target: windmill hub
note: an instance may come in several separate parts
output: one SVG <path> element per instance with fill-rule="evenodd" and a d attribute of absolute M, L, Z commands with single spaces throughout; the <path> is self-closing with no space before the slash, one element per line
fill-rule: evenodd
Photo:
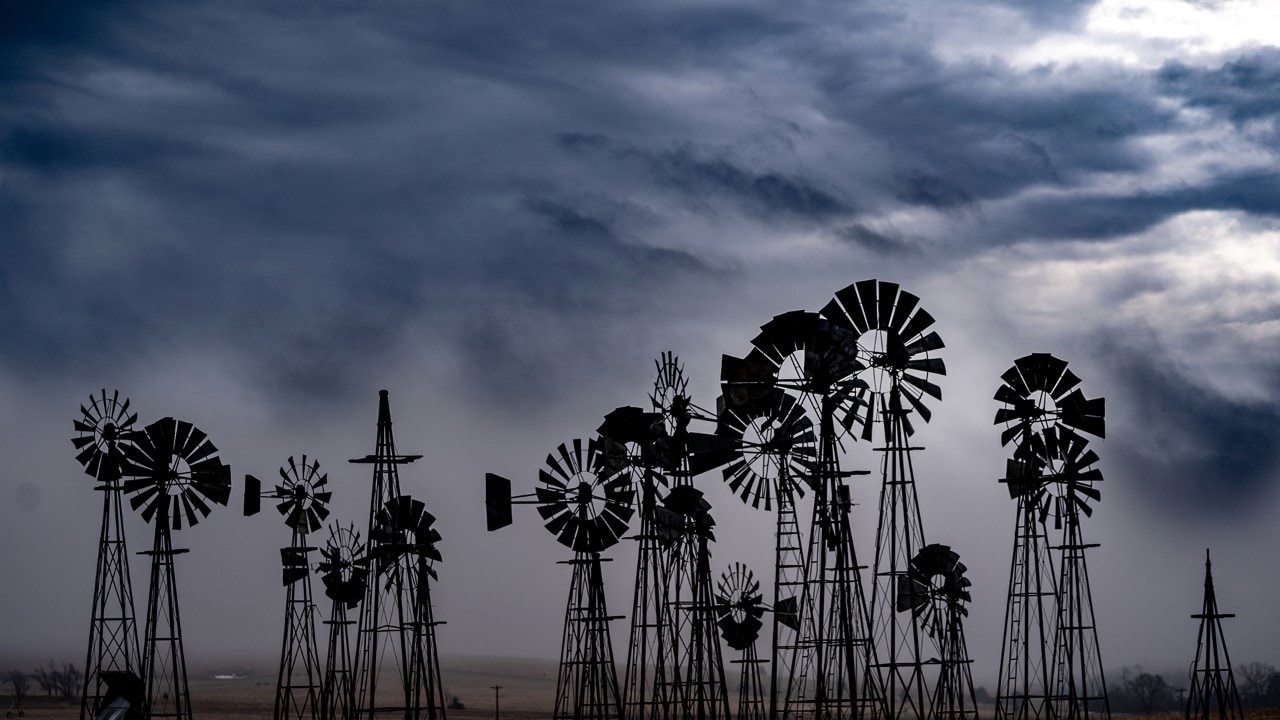
<path fill-rule="evenodd" d="M 579 482 L 576 488 L 576 502 L 579 507 L 578 514 L 585 519 L 597 518 L 603 508 L 604 499 L 594 495 L 595 485 L 591 480 L 584 477 Z"/>

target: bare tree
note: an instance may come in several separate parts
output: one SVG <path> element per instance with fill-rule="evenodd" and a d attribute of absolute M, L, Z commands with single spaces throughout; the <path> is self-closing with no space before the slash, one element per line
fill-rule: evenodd
<path fill-rule="evenodd" d="M 1143 671 L 1140 665 L 1132 668 L 1125 668 L 1122 674 L 1122 682 L 1124 690 L 1137 704 L 1145 715 L 1151 715 L 1155 709 L 1167 707 L 1171 703 L 1172 697 L 1172 691 L 1162 676 L 1156 675 Z"/>
<path fill-rule="evenodd" d="M 13 690 L 13 696 L 15 704 L 21 705 L 25 698 L 29 687 L 29 677 L 26 672 L 18 670 L 10 670 L 8 674 L 8 678 Z"/>
<path fill-rule="evenodd" d="M 76 698 L 80 691 L 80 682 L 83 676 L 80 670 L 76 668 L 75 663 L 66 663 L 58 673 L 58 691 L 64 701 L 70 701 Z"/>
<path fill-rule="evenodd" d="M 42 665 L 38 665 L 32 673 L 42 691 L 46 692 L 47 697 L 52 698 L 55 690 L 54 679 L 48 670 Z"/>
<path fill-rule="evenodd" d="M 1247 662 L 1235 668 L 1238 681 L 1238 688 L 1241 695 L 1242 703 L 1249 706 L 1260 706 L 1264 701 L 1272 676 L 1276 675 L 1277 670 L 1273 665 L 1263 662 Z"/>

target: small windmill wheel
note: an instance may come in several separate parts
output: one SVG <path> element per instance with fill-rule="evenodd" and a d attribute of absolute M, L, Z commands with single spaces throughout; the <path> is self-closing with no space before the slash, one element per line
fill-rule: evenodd
<path fill-rule="evenodd" d="M 717 434 L 732 441 L 735 456 L 722 470 L 725 483 L 745 502 L 757 509 L 763 503 L 766 510 L 771 510 L 775 493 L 804 496 L 804 486 L 812 480 L 816 456 L 816 437 L 813 426 L 802 406 L 791 395 L 775 388 L 770 393 L 772 401 L 739 408 L 726 404 L 718 419 Z"/>
<path fill-rule="evenodd" d="M 373 551 L 377 557 L 379 574 L 384 573 L 401 557 L 412 555 L 425 563 L 426 572 L 433 578 L 437 577 L 435 570 L 430 566 L 430 562 L 438 562 L 442 558 L 437 546 L 441 539 L 440 533 L 434 528 L 435 516 L 425 510 L 425 503 L 408 495 L 402 495 L 386 502 L 377 514 L 375 526 L 371 532 L 371 540 L 376 541 Z"/>
<path fill-rule="evenodd" d="M 996 411 L 995 424 L 1004 424 L 1000 444 L 1005 445 L 1016 439 L 1020 447 L 1055 425 L 1064 426 L 1099 437 L 1105 437 L 1105 399 L 1087 399 L 1078 387 L 1081 381 L 1067 366 L 1067 362 L 1046 353 L 1034 353 L 1018 359 L 1001 377 L 1003 382 L 994 397 L 1005 405 Z"/>
<path fill-rule="evenodd" d="M 327 474 L 320 474 L 318 461 L 312 459 L 309 465 L 307 456 L 303 454 L 300 464 L 290 455 L 287 467 L 281 467 L 279 473 L 283 483 L 275 486 L 274 497 L 280 499 L 277 508 L 288 526 L 305 534 L 318 530 L 329 515 L 328 506 L 332 493 L 324 489 L 328 484 Z"/>
<path fill-rule="evenodd" d="M 540 484 L 536 489 L 538 509 L 548 531 L 557 536 L 558 541 L 576 552 L 597 553 L 613 545 L 622 537 L 634 512 L 634 491 L 630 472 L 617 470 L 610 463 L 604 462 L 601 444 L 591 439 L 584 448 L 582 440 L 574 440 L 571 445 L 561 444 L 555 453 L 547 454 L 546 468 L 539 471 Z"/>
<path fill-rule="evenodd" d="M 1036 443 L 1034 459 L 1029 462 L 1038 470 L 1039 480 L 1030 490 L 1029 500 L 1039 505 L 1041 523 L 1046 522 L 1049 515 L 1053 515 L 1055 528 L 1061 528 L 1064 520 L 1076 520 L 1080 512 L 1091 517 L 1093 510 L 1090 501 L 1099 502 L 1102 493 L 1093 485 L 1103 480 L 1102 472 L 1093 466 L 1099 459 L 1096 453 L 1088 447 L 1087 439 L 1066 427 L 1048 427 L 1041 436 L 1042 442 Z M 1052 502 L 1042 501 L 1047 496 L 1052 497 Z"/>
<path fill-rule="evenodd" d="M 971 584 L 964 574 L 967 569 L 958 556 L 948 545 L 930 544 L 925 547 L 911 560 L 906 574 L 900 577 L 897 587 L 896 608 L 898 612 L 911 612 L 934 637 L 938 637 L 948 617 L 954 617 L 953 613 L 968 615 L 965 605 L 971 600 L 968 588 Z"/>
<path fill-rule="evenodd" d="M 671 351 L 665 351 L 655 363 L 657 374 L 650 397 L 651 403 L 655 411 L 661 414 L 667 437 L 674 437 L 678 431 L 685 429 L 689 420 L 689 398 L 687 392 L 688 381 L 684 376 L 682 367 L 678 358 Z"/>
<path fill-rule="evenodd" d="M 717 624 L 726 643 L 735 650 L 745 650 L 755 643 L 763 626 L 762 618 L 765 611 L 760 585 L 746 565 L 736 562 L 722 574 L 717 584 L 716 600 L 718 617 Z"/>
<path fill-rule="evenodd" d="M 159 522 L 171 525 L 174 530 L 182 529 L 184 518 L 188 526 L 194 525 L 211 512 L 209 502 L 225 506 L 230 498 L 231 484 L 229 470 L 217 455 L 217 449 L 204 433 L 190 423 L 167 417 L 127 436 L 121 470 L 123 475 L 130 478 L 123 483 L 123 491 L 133 494 L 129 501 L 134 510 L 140 510 L 144 520 L 148 522 L 159 516 Z"/>
<path fill-rule="evenodd" d="M 347 528 L 330 526 L 330 537 L 321 551 L 322 560 L 317 564 L 325 589 L 326 596 L 349 609 L 355 607 L 362 601 L 367 585 L 368 571 L 363 562 L 363 544 L 353 523 Z"/>
<path fill-rule="evenodd" d="M 119 478 L 119 463 L 118 445 L 131 430 L 137 419 L 137 413 L 129 413 L 130 402 L 128 398 L 121 399 L 117 389 L 109 398 L 104 388 L 99 396 L 90 395 L 90 405 L 80 405 L 81 418 L 75 420 L 73 426 L 78 435 L 70 440 L 77 451 L 76 459 L 84 467 L 86 474 L 103 481 L 109 482 Z"/>

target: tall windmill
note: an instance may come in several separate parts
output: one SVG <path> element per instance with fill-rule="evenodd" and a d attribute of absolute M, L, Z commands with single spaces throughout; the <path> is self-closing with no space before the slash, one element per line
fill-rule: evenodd
<path fill-rule="evenodd" d="M 1195 659 L 1191 667 L 1191 687 L 1185 711 L 1186 720 L 1208 720 L 1215 715 L 1221 720 L 1241 720 L 1244 716 L 1225 641 L 1222 631 L 1221 620 L 1235 615 L 1220 613 L 1217 604 L 1208 549 L 1206 549 L 1204 596 L 1201 613 L 1190 616 L 1200 620 Z"/>
<path fill-rule="evenodd" d="M 303 455 L 300 462 L 290 455 L 287 465 L 278 470 L 282 482 L 264 496 L 278 501 L 276 506 L 292 533 L 289 547 L 281 549 L 282 579 L 286 589 L 285 622 L 273 715 L 276 720 L 313 720 L 319 715 L 321 682 L 308 553 L 315 549 L 307 544 L 308 535 L 320 529 L 329 512 L 327 506 L 333 494 L 325 489 L 328 483 L 327 475 L 320 472 L 318 461 Z M 245 483 L 246 515 L 256 514 L 260 506 L 261 481 L 249 474 Z"/>
<path fill-rule="evenodd" d="M 86 720 L 96 715 L 107 691 L 102 672 L 126 672 L 138 674 L 141 668 L 130 571 L 124 530 L 120 465 L 123 453 L 121 446 L 137 419 L 137 413 L 130 413 L 130 401 L 115 391 L 109 396 L 104 388 L 99 396 L 90 395 L 90 404 L 80 406 L 80 417 L 72 424 L 77 434 L 72 440 L 77 460 L 98 484 L 95 488 L 103 493 L 102 523 L 100 529 L 91 619 L 80 714 L 81 720 Z"/>
<path fill-rule="evenodd" d="M 765 662 L 758 657 L 755 644 L 764 625 L 762 620 L 765 610 L 760 584 L 749 569 L 741 563 L 735 563 L 721 575 L 717 586 L 716 599 L 719 618 L 717 622 L 723 639 L 730 648 L 741 652 L 741 657 L 734 662 L 740 665 L 740 676 L 737 708 L 734 716 L 736 720 L 765 720 L 764 690 L 760 667 Z"/>
<path fill-rule="evenodd" d="M 121 466 L 124 492 L 131 493 L 130 503 L 155 529 L 152 550 L 148 552 L 152 559 L 143 649 L 143 677 L 146 689 L 147 715 L 151 718 L 175 717 L 188 720 L 192 717 L 173 558 L 187 550 L 173 548 L 171 532 L 196 524 L 211 512 L 210 504 L 227 505 L 231 491 L 230 470 L 217 455 L 217 449 L 204 433 L 190 423 L 166 417 L 128 435 Z"/>
<path fill-rule="evenodd" d="M 1058 539 L 1051 540 L 1045 522 L 1057 507 L 1046 487 L 1051 480 L 1045 474 L 1046 434 L 1051 428 L 1056 439 L 1060 427 L 1100 437 L 1105 436 L 1104 400 L 1086 398 L 1080 388 L 1081 379 L 1069 369 L 1066 362 L 1046 353 L 1033 353 L 1020 358 L 1002 375 L 1002 383 L 994 396 L 1003 406 L 996 412 L 995 423 L 1002 426 L 1001 445 L 1014 444 L 1013 458 L 1008 461 L 1005 483 L 1011 498 L 1016 501 L 1014 544 L 1010 571 L 995 711 L 997 720 L 1040 720 L 1050 716 L 1055 695 L 1055 670 L 1048 652 L 1056 645 L 1059 590 L 1050 548 Z"/>
<path fill-rule="evenodd" d="M 352 672 L 356 680 L 351 705 L 353 718 L 406 717 L 444 718 L 445 710 L 435 647 L 435 619 L 427 612 L 431 607 L 430 596 L 431 554 L 438 554 L 430 537 L 430 522 L 426 523 L 427 538 L 416 537 L 423 529 L 425 506 L 402 495 L 398 468 L 423 456 L 398 454 L 393 435 L 388 391 L 380 390 L 376 445 L 374 454 L 349 461 L 373 466 L 365 562 L 373 565 L 361 607 Z M 382 683 L 383 678 L 394 678 L 399 684 Z"/>
<path fill-rule="evenodd" d="M 320 707 L 320 720 L 346 720 L 353 710 L 354 680 L 351 673 L 353 660 L 349 629 L 355 621 L 348 618 L 348 612 L 358 607 L 367 590 L 368 576 L 367 564 L 364 560 L 364 544 L 352 523 L 349 527 L 330 525 L 330 537 L 320 552 L 323 559 L 317 564 L 327 596 L 331 602 L 330 618 L 324 623 L 329 626 L 327 652 Z"/>
<path fill-rule="evenodd" d="M 971 583 L 965 576 L 966 568 L 955 551 L 946 545 L 932 544 L 921 549 L 911 562 L 907 573 L 898 587 L 896 607 L 899 612 L 910 612 L 938 643 L 940 649 L 938 678 L 932 694 L 933 717 L 947 720 L 972 720 L 977 717 L 976 702 L 963 626 L 963 618 L 968 615 L 967 605 L 971 598 L 968 588 Z"/>
<path fill-rule="evenodd" d="M 878 653 L 888 719 L 931 716 L 930 680 L 925 673 L 933 644 L 913 614 L 896 612 L 897 587 L 904 582 L 914 556 L 926 546 L 911 454 L 920 449 L 909 444 L 914 431 L 911 415 L 927 422 L 931 417 L 928 399 L 940 400 L 942 394 L 934 379 L 946 373 L 945 362 L 936 355 L 945 345 L 933 326 L 934 318 L 919 305 L 919 298 L 894 283 L 868 279 L 845 287 L 821 310 L 824 318 L 856 335 L 858 363 L 864 368 L 859 374 L 865 385 L 858 390 L 860 413 L 845 416 L 851 430 L 858 425 L 860 439 L 871 442 L 880 427 L 881 483 L 871 602 L 873 631 Z"/>
<path fill-rule="evenodd" d="M 799 605 L 808 581 L 805 545 L 795 505 L 816 474 L 816 433 L 803 405 L 778 387 L 756 388 L 744 382 L 749 374 L 734 371 L 734 359 L 726 358 L 725 394 L 721 397 L 717 433 L 731 441 L 735 457 L 723 468 L 723 476 L 730 489 L 751 507 L 774 512 L 774 575 L 770 637 L 771 658 L 765 705 L 769 717 L 777 717 L 798 647 Z M 760 672 L 753 660 L 752 672 Z"/>
<path fill-rule="evenodd" d="M 862 367 L 858 359 L 854 332 L 814 313 L 796 311 L 779 315 L 761 327 L 761 332 L 752 340 L 753 350 L 743 359 L 725 357 L 722 369 L 725 397 L 764 396 L 772 387 L 795 395 L 819 419 L 817 456 L 810 482 L 814 492 L 814 507 L 808 535 L 807 580 L 796 614 L 800 628 L 793 648 L 775 648 L 775 654 L 791 655 L 783 714 L 810 713 L 822 718 L 859 718 L 882 711 L 884 699 L 874 672 L 876 650 L 871 640 L 870 623 L 849 521 L 852 504 L 847 478 L 867 472 L 841 470 L 838 444 L 842 431 L 852 425 L 858 409 L 858 392 L 867 386 L 857 376 Z"/>

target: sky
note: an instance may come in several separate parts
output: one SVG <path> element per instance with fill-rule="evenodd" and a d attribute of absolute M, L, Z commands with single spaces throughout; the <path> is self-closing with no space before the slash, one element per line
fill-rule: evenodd
<path fill-rule="evenodd" d="M 1053 352 L 1108 402 L 1107 439 L 1095 441 L 1104 494 L 1084 529 L 1104 663 L 1112 677 L 1132 663 L 1180 677 L 1193 657 L 1205 548 L 1211 546 L 1228 641 L 1236 661 L 1280 662 L 1275 618 L 1280 399 L 1280 125 L 1280 8 L 1265 0 L 901 0 L 663 0 L 198 2 L 63 1 L 0 4 L 0 457 L 0 657 L 80 659 L 86 641 L 101 498 L 74 459 L 72 422 L 92 393 L 119 388 L 146 422 L 173 415 L 206 430 L 232 469 L 237 497 L 246 472 L 268 478 L 293 455 L 316 457 L 331 479 L 334 517 L 358 523 L 369 507 L 369 468 L 345 462 L 373 451 L 378 390 L 388 388 L 399 450 L 424 455 L 401 479 L 440 519 L 442 561 L 435 593 L 441 653 L 556 657 L 568 578 L 565 553 L 527 507 L 501 532 L 484 531 L 483 474 L 501 473 L 531 491 L 544 455 L 569 439 L 589 437 L 611 408 L 646 403 L 662 351 L 680 356 L 695 404 L 714 409 L 722 354 L 744 355 L 760 324 L 787 310 L 819 310 L 839 288 L 870 277 L 902 284 L 936 319 L 948 372 L 931 424 L 917 428 L 915 469 L 926 538 L 958 550 L 974 583 L 967 634 L 976 684 L 994 687 L 1014 522 L 992 396 L 1014 358 Z M 191 550 L 176 566 L 189 663 L 274 657 L 283 613 L 277 551 L 290 533 L 270 511 L 245 519 L 234 501 L 176 539 Z M 709 475 L 699 479 L 719 522 L 713 564 L 740 561 L 766 573 L 773 526 Z M 634 550 L 621 543 L 606 570 L 611 611 L 628 615 Z M 860 480 L 853 517 L 863 558 L 871 556 L 876 487 Z M 135 515 L 127 518 L 130 547 L 144 550 L 151 530 Z M 146 558 L 134 556 L 139 617 L 145 609 Z M 847 466 L 873 469 L 875 454 L 855 446 Z M 625 625 L 615 624 L 615 651 L 625 648 Z"/>

